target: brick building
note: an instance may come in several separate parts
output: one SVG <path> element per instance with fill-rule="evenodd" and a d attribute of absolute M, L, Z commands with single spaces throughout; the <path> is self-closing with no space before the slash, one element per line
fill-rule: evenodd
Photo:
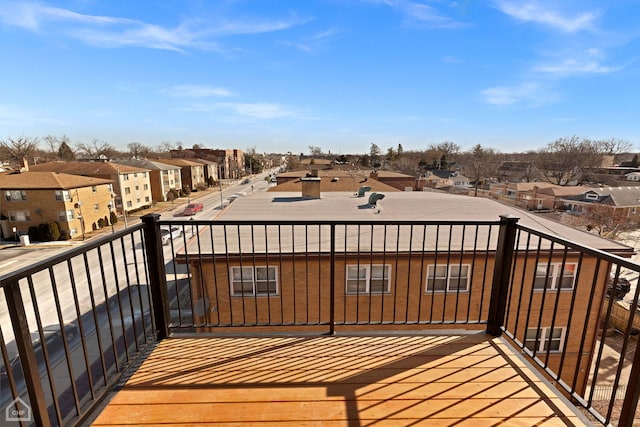
<path fill-rule="evenodd" d="M 215 325 L 232 325 L 236 323 L 295 325 L 300 313 L 319 325 L 326 324 L 332 309 L 338 323 L 356 327 L 360 324 L 390 325 L 400 312 L 405 319 L 402 328 L 414 324 L 416 329 L 429 328 L 419 321 L 426 317 L 441 328 L 465 315 L 466 320 L 486 318 L 487 306 L 481 303 L 491 299 L 490 288 L 484 285 L 495 269 L 495 245 L 499 234 L 489 228 L 396 225 L 400 221 L 496 221 L 500 215 L 515 215 L 524 226 L 543 227 L 546 231 L 579 243 L 624 256 L 632 255 L 631 248 L 487 199 L 426 192 L 390 192 L 373 207 L 352 193 L 322 193 L 320 198 L 306 198 L 297 193 L 268 193 L 256 194 L 237 200 L 216 219 L 223 221 L 251 221 L 257 219 L 279 221 L 293 219 L 309 221 L 379 221 L 381 226 L 337 225 L 334 241 L 328 224 L 274 228 L 246 225 L 227 230 L 204 230 L 196 241 L 200 256 L 183 257 L 182 261 L 190 264 L 194 283 L 203 283 L 193 294 L 194 306 L 208 305 L 196 323 Z M 560 364 L 560 350 L 566 347 L 566 381 L 573 381 L 576 371 L 579 387 L 585 383 L 579 372 L 587 372 L 595 344 L 600 304 L 604 298 L 609 272 L 587 256 L 582 258 L 533 239 L 519 242 L 513 274 L 519 281 L 511 294 L 523 296 L 521 305 L 509 306 L 507 318 L 518 318 L 518 312 L 532 311 L 530 323 L 523 321 L 515 328 L 530 351 L 551 350 L 547 363 L 554 368 Z M 571 319 L 567 308 L 575 301 Z M 319 303 L 334 300 L 334 306 Z M 333 281 L 335 294 L 330 296 Z"/>
<path fill-rule="evenodd" d="M 7 218 L 3 232 L 4 239 L 14 237 L 13 228 L 15 227 L 17 236 L 27 234 L 30 227 L 37 227 L 42 223 L 56 222 L 65 236 L 73 238 L 98 228 L 106 218 L 109 225 L 110 211 L 109 206 L 112 201 L 112 180 L 51 172 L 41 172 L 27 171 L 0 175 L 0 188 L 2 192 L 0 213 Z"/>

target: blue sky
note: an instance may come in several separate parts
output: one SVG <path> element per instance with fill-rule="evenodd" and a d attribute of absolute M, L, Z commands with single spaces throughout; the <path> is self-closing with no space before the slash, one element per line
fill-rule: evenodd
<path fill-rule="evenodd" d="M 133 140 L 153 147 L 164 142 L 219 148 L 254 148 L 259 152 L 309 152 L 309 145 L 340 154 L 367 152 L 373 142 L 383 149 L 401 144 L 405 150 L 418 150 L 447 140 L 467 149 L 478 143 L 505 152 L 538 149 L 559 138 L 575 135 L 595 139 L 623 138 L 640 150 L 640 129 L 637 124 L 640 99 L 640 3 L 636 0 L 593 1 L 589 0 L 488 0 L 484 1 L 408 0 L 89 0 L 45 1 L 0 0 L 0 50 L 3 60 L 0 69 L 0 138 L 19 137 L 69 136 L 73 143 L 87 143 L 95 139 L 123 148 Z"/>

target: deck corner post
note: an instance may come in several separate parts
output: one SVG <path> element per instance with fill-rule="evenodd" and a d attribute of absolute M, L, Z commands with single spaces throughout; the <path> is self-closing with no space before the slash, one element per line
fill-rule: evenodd
<path fill-rule="evenodd" d="M 487 324 L 487 333 L 497 337 L 502 334 L 502 328 L 505 319 L 511 269 L 513 261 L 516 232 L 516 226 L 519 218 L 511 215 L 501 215 L 500 220 L 498 240 L 495 257 L 495 261 L 491 289 L 491 298 L 489 308 Z"/>
<path fill-rule="evenodd" d="M 144 224 L 145 247 L 149 266 L 149 276 L 151 295 L 153 305 L 152 309 L 155 321 L 157 340 L 161 340 L 169 336 L 169 314 L 166 275 L 164 265 L 164 260 L 159 223 L 160 214 L 146 214 L 140 218 Z"/>

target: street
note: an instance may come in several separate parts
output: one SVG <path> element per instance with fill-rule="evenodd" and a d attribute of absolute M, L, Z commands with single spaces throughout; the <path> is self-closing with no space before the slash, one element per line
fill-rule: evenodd
<path fill-rule="evenodd" d="M 114 296 L 122 294 L 123 290 L 148 285 L 148 275 L 143 261 L 145 256 L 141 233 L 134 234 L 90 250 L 65 262 L 54 265 L 31 276 L 31 280 L 22 280 L 20 283 L 29 325 L 34 340 L 38 338 L 38 329 L 52 325 L 74 325 L 77 329 L 80 318 L 85 325 L 87 316 L 104 306 L 111 307 L 114 303 Z M 205 209 L 191 217 L 195 220 L 211 220 L 235 198 L 245 196 L 257 191 L 267 191 L 269 184 L 264 178 L 267 172 L 247 180 L 221 188 L 217 191 L 206 191 L 204 195 L 194 194 L 191 199 L 203 204 Z M 63 242 L 59 244 L 35 244 L 24 247 L 10 246 L 0 250 L 0 274 L 4 275 L 91 241 L 91 237 L 85 241 Z M 174 253 L 180 251 L 196 231 L 187 225 L 182 236 L 173 238 L 163 249 L 167 270 L 167 282 L 172 306 L 176 304 L 180 286 L 189 277 L 185 266 L 176 266 L 173 260 Z M 9 358 L 14 359 L 17 354 L 4 292 L 0 292 L 0 323 Z M 108 322 L 98 320 L 99 328 L 95 326 L 85 329 L 84 335 L 88 348 L 96 346 L 96 330 L 103 330 L 103 334 L 109 334 L 104 328 L 111 329 L 120 322 L 124 321 L 121 307 Z M 69 369 L 66 356 L 52 361 L 51 369 L 59 390 L 66 390 L 69 385 Z M 187 219 L 182 213 L 187 203 L 183 198 L 171 208 L 160 212 L 162 220 L 182 220 Z M 77 350 L 70 349 L 71 357 L 70 363 L 75 376 L 84 369 L 84 361 Z M 87 353 L 91 365 L 97 363 L 100 352 L 92 348 Z M 0 384 L 1 402 L 11 393 L 6 384 Z M 129 225 L 140 222 L 139 216 L 128 216 Z M 79 346 L 79 339 L 75 337 L 74 345 Z"/>

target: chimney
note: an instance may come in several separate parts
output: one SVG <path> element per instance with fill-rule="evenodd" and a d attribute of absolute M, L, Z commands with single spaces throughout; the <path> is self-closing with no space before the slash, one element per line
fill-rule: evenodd
<path fill-rule="evenodd" d="M 310 176 L 303 177 L 301 178 L 302 190 L 302 199 L 320 199 L 320 187 L 321 179 L 318 175 L 317 170 L 313 170 Z"/>

